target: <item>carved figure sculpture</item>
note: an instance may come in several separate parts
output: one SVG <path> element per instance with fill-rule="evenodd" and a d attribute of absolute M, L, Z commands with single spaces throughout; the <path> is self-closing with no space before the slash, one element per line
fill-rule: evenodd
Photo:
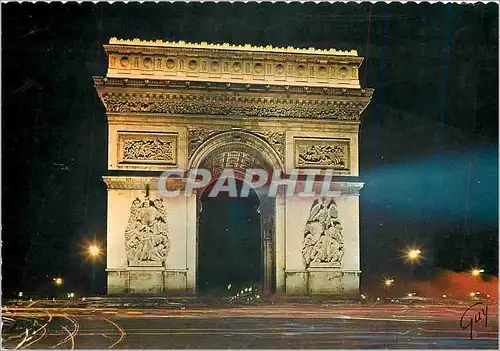
<path fill-rule="evenodd" d="M 128 264 L 130 266 L 147 265 L 148 263 L 159 262 L 165 266 L 166 259 L 170 250 L 170 240 L 167 219 L 167 211 L 161 198 L 151 199 L 147 197 L 143 200 L 136 198 L 132 203 L 127 227 L 125 233 L 126 252 Z"/>
<path fill-rule="evenodd" d="M 338 217 L 337 207 L 333 199 L 327 200 L 323 198 L 319 200 L 315 200 L 311 208 L 309 216 L 305 226 L 302 253 L 303 258 L 306 268 L 315 263 L 325 264 L 340 265 L 342 261 L 344 252 L 344 241 L 342 233 L 342 227 Z"/>
<path fill-rule="evenodd" d="M 346 165 L 346 153 L 343 147 L 339 145 L 300 145 L 298 151 L 299 165 L 327 165 L 345 167 Z"/>
<path fill-rule="evenodd" d="M 173 161 L 173 145 L 172 141 L 167 140 L 155 139 L 143 139 L 139 140 L 126 140 L 124 145 L 123 158 L 129 160 L 142 160 L 169 161 Z"/>

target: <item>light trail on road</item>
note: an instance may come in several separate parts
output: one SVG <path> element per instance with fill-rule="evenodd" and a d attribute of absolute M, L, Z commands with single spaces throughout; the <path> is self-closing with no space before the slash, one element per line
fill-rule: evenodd
<path fill-rule="evenodd" d="M 50 348 L 55 348 L 66 343 L 70 340 L 72 341 L 72 346 L 73 344 L 72 350 L 74 347 L 74 338 L 77 334 L 79 329 L 79 323 L 73 318 L 72 318 L 65 314 L 60 314 L 58 317 L 64 318 L 68 320 L 72 323 L 73 327 L 73 331 L 69 331 L 69 329 L 64 326 L 61 326 L 62 329 L 68 333 L 69 334 L 65 338 L 55 345 Z"/>
<path fill-rule="evenodd" d="M 117 341 L 112 344 L 107 348 L 112 348 L 118 344 L 122 341 L 126 334 L 124 330 L 115 322 L 107 318 L 102 318 L 111 324 L 116 327 L 120 334 L 120 336 Z"/>
<path fill-rule="evenodd" d="M 445 305 L 357 304 L 263 304 L 239 306 L 184 306 L 177 308 L 160 307 L 154 308 L 124 307 L 76 307 L 66 303 L 60 306 L 55 305 L 30 307 L 7 307 L 5 317 L 13 319 L 44 319 L 45 323 L 35 330 L 36 339 L 24 343 L 19 348 L 54 348 L 67 347 L 91 349 L 96 348 L 114 348 L 118 346 L 122 349 L 153 348 L 327 348 L 434 348 L 445 349 L 498 348 L 498 310 L 492 306 L 487 328 L 478 327 L 474 334 L 474 340 L 470 340 L 468 332 L 460 328 L 459 320 L 467 306 L 449 304 Z"/>

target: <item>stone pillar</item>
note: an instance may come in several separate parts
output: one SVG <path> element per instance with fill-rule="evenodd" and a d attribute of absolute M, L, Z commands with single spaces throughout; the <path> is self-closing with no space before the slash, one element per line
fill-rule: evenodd
<path fill-rule="evenodd" d="M 186 284 L 188 293 L 196 293 L 197 260 L 198 250 L 197 240 L 198 234 L 198 218 L 197 195 L 194 194 L 187 198 L 186 211 L 187 216 L 186 217 L 186 258 L 187 280 Z"/>
<path fill-rule="evenodd" d="M 267 295 L 272 294 L 273 290 L 272 281 L 272 256 L 273 252 L 272 247 L 272 239 L 266 236 L 264 239 L 264 293 Z"/>
<path fill-rule="evenodd" d="M 285 198 L 282 193 L 278 193 L 275 202 L 275 237 L 274 246 L 276 290 L 277 293 L 285 293 L 285 259 L 286 255 L 285 244 L 285 226 L 286 222 L 285 211 Z"/>
<path fill-rule="evenodd" d="M 274 198 L 270 198 L 266 196 L 261 196 L 260 199 L 261 203 L 259 209 L 261 216 L 261 228 L 263 247 L 263 259 L 264 277 L 263 288 L 265 294 L 272 294 L 275 289 L 273 275 L 274 277 L 274 252 L 273 248 L 274 244 L 275 229 L 274 220 Z"/>

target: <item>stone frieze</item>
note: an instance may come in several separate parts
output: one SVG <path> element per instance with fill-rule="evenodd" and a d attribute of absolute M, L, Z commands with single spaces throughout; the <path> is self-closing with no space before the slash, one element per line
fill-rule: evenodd
<path fill-rule="evenodd" d="M 272 117 L 318 119 L 327 119 L 347 121 L 359 121 L 361 113 L 364 107 L 359 104 L 351 103 L 309 100 L 305 103 L 290 103 L 284 101 L 280 103 L 273 99 L 232 99 L 221 97 L 195 99 L 192 95 L 184 100 L 181 94 L 172 99 L 140 99 L 116 97 L 103 93 L 102 98 L 108 112 L 115 113 L 156 113 L 196 115 L 203 114 L 207 115 L 240 116 L 272 118 Z"/>
<path fill-rule="evenodd" d="M 323 139 L 317 138 L 294 138 L 295 156 L 295 166 L 299 168 L 329 168 L 339 170 L 349 170 L 349 142 L 348 140 L 328 138 Z"/>

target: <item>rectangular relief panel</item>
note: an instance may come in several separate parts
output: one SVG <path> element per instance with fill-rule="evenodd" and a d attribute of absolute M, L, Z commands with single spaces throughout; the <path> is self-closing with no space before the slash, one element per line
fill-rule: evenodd
<path fill-rule="evenodd" d="M 321 138 L 295 137 L 293 142 L 294 150 L 294 168 L 301 168 L 330 169 L 349 172 L 350 170 L 350 140 L 342 138 Z"/>
<path fill-rule="evenodd" d="M 300 130 L 289 130 L 285 132 L 285 170 L 288 175 L 294 169 L 315 169 L 323 171 L 333 171 L 333 175 L 338 176 L 358 176 L 358 127 L 355 125 L 340 125 L 335 129 L 326 130 L 319 125 L 314 131 L 313 126 L 308 126 L 308 130 L 304 128 Z"/>
<path fill-rule="evenodd" d="M 158 166 L 177 167 L 178 163 L 177 155 L 178 143 L 178 133 L 150 132 L 142 132 L 118 131 L 118 168 L 129 168 L 130 165 Z"/>

